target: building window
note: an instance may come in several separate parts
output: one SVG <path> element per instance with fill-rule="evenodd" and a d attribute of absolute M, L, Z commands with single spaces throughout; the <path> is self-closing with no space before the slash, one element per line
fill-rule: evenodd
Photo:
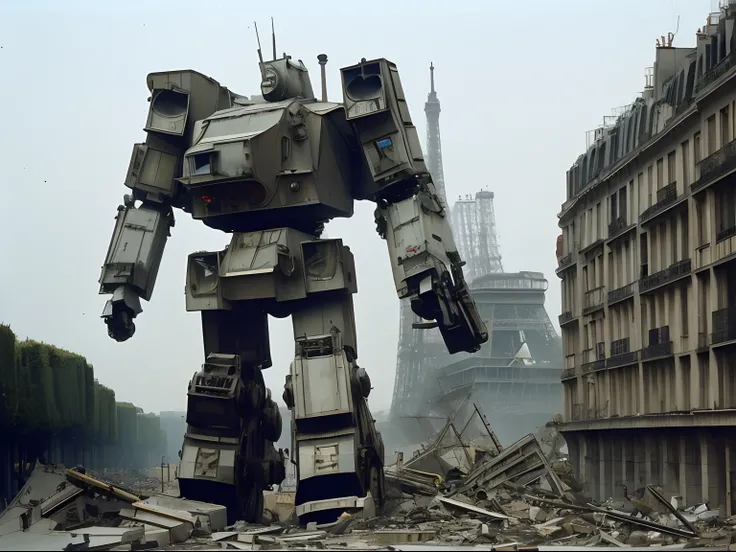
<path fill-rule="evenodd" d="M 656 168 L 656 190 L 661 189 L 664 184 L 664 161 L 662 157 L 657 161 Z"/>
<path fill-rule="evenodd" d="M 626 187 L 622 187 L 618 192 L 619 206 L 618 212 L 619 216 L 624 218 L 626 221 L 627 211 L 627 192 Z M 628 186 L 633 187 L 633 179 Z"/>
<path fill-rule="evenodd" d="M 682 172 L 682 179 L 683 189 L 691 183 L 690 178 L 690 145 L 688 139 L 681 144 Z"/>
<path fill-rule="evenodd" d="M 707 148 L 707 155 L 710 155 L 715 152 L 717 148 L 716 141 L 716 126 L 715 115 L 713 115 L 707 119 L 707 137 L 708 141 Z"/>
<path fill-rule="evenodd" d="M 649 275 L 648 266 L 648 250 L 647 233 L 642 233 L 640 236 L 640 266 L 641 264 L 640 278 L 644 278 Z"/>
<path fill-rule="evenodd" d="M 674 218 L 669 221 L 670 229 L 669 234 L 667 231 L 667 223 L 662 225 L 659 232 L 659 238 L 663 240 L 670 240 L 670 261 L 669 265 L 662 265 L 661 268 L 674 264 L 680 260 L 678 249 L 678 223 L 677 218 Z"/>
<path fill-rule="evenodd" d="M 690 258 L 689 239 L 689 220 L 688 213 L 686 212 L 681 218 L 681 231 L 682 239 L 681 241 L 682 245 L 681 258 L 686 259 Z"/>
<path fill-rule="evenodd" d="M 647 207 L 651 207 L 653 203 L 652 204 L 653 198 L 653 167 L 654 166 L 650 165 L 647 170 L 647 184 L 648 188 L 647 203 Z"/>
<path fill-rule="evenodd" d="M 609 205 L 610 211 L 610 222 L 614 222 L 618 217 L 616 192 L 610 196 L 610 201 Z"/>
<path fill-rule="evenodd" d="M 732 186 L 715 191 L 716 218 L 716 241 L 721 241 L 736 235 L 736 195 Z"/>
<path fill-rule="evenodd" d="M 699 164 L 701 160 L 701 134 L 699 131 L 694 134 L 693 142 L 694 154 L 695 174 L 695 178 L 699 180 L 700 174 L 700 166 Z"/>
<path fill-rule="evenodd" d="M 730 134 L 729 111 L 729 106 L 727 106 L 720 110 L 720 120 L 721 140 L 720 147 L 724 146 L 731 141 Z"/>
<path fill-rule="evenodd" d="M 668 170 L 667 180 L 668 184 L 670 184 L 676 181 L 676 151 L 674 150 L 667 155 Z"/>
<path fill-rule="evenodd" d="M 697 247 L 703 246 L 708 242 L 706 221 L 705 216 L 704 198 L 695 196 L 695 200 L 697 231 Z"/>
<path fill-rule="evenodd" d="M 680 288 L 681 312 L 681 319 L 682 317 L 681 326 L 681 335 L 686 338 L 689 334 L 688 327 L 688 289 L 689 288 L 685 287 Z"/>

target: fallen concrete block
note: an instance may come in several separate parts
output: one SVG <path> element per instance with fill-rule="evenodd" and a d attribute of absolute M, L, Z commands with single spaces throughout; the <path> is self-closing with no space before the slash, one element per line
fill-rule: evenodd
<path fill-rule="evenodd" d="M 146 524 L 143 525 L 145 532 L 144 540 L 147 542 L 155 541 L 159 549 L 170 545 L 171 543 L 169 530 L 165 528 L 161 528 Z"/>
<path fill-rule="evenodd" d="M 70 533 L 86 535 L 90 537 L 90 543 L 98 541 L 105 542 L 111 539 L 118 539 L 117 544 L 128 544 L 140 541 L 145 538 L 145 530 L 143 526 L 139 526 L 121 527 L 105 527 L 93 526 L 73 531 L 69 531 Z"/>
<path fill-rule="evenodd" d="M 147 524 L 168 530 L 170 543 L 177 544 L 185 541 L 192 535 L 194 528 L 194 517 L 187 513 L 180 512 L 174 513 L 163 511 L 152 511 L 149 509 L 136 508 L 135 510 L 127 509 L 121 510 L 119 514 L 122 518 Z"/>
<path fill-rule="evenodd" d="M 36 551 L 40 550 L 51 551 L 62 551 L 70 548 L 81 547 L 86 543 L 83 535 L 64 532 L 56 532 L 36 533 L 31 531 L 19 532 L 7 534 L 0 541 L 0 550 L 15 551 Z"/>
<path fill-rule="evenodd" d="M 380 530 L 373 533 L 376 542 L 380 544 L 400 544 L 421 542 L 425 542 L 434 539 L 436 535 L 436 531 L 399 530 Z"/>
<path fill-rule="evenodd" d="M 194 516 L 207 518 L 212 532 L 223 531 L 227 524 L 227 511 L 225 506 L 161 495 L 152 495 L 148 499 L 138 502 L 148 506 L 164 508 L 168 510 L 175 511 L 186 512 Z"/>

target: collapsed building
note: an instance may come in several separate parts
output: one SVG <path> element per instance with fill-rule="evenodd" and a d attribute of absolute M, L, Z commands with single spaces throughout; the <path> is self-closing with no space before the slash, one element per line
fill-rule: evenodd
<path fill-rule="evenodd" d="M 736 461 L 732 444 L 735 406 L 734 347 L 736 340 L 735 273 L 736 229 L 734 112 L 736 108 L 736 33 L 736 2 L 729 0 L 698 30 L 694 47 L 673 47 L 673 34 L 657 39 L 655 64 L 646 70 L 645 89 L 633 103 L 617 110 L 598 128 L 588 133 L 587 148 L 567 173 L 567 198 L 559 215 L 558 274 L 562 281 L 562 311 L 560 316 L 565 362 L 563 377 L 565 412 L 562 430 L 569 446 L 573 466 L 588 493 L 599 501 L 645 484 L 658 484 L 688 505 L 704 502 L 730 516 L 733 508 L 733 471 Z"/>

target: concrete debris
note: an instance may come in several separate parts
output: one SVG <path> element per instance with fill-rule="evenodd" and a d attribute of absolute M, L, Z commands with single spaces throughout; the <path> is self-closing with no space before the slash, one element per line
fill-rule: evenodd
<path fill-rule="evenodd" d="M 238 522 L 228 527 L 224 506 L 191 501 L 150 491 L 141 492 L 140 475 L 117 471 L 112 482 L 80 469 L 70 470 L 37 464 L 25 487 L 0 516 L 0 550 L 268 550 L 295 549 L 411 551 L 431 549 L 462 550 L 641 550 L 653 547 L 664 550 L 736 550 L 736 516 L 727 517 L 707 504 L 688 506 L 653 484 L 630 492 L 622 490 L 625 500 L 612 498 L 603 504 L 593 504 L 581 494 L 568 463 L 566 446 L 552 428 L 545 428 L 539 436 L 527 435 L 509 447 L 500 446 L 480 409 L 475 411 L 485 428 L 481 443 L 467 438 L 450 417 L 441 434 L 406 463 L 399 454 L 395 465 L 386 467 L 389 500 L 381 512 L 348 508 L 333 522 L 300 527 L 295 516 L 294 492 L 266 492 L 261 525 Z"/>

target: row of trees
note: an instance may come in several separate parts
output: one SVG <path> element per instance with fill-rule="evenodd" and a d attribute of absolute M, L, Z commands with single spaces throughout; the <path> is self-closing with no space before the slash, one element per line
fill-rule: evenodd
<path fill-rule="evenodd" d="M 0 324 L 0 436 L 0 499 L 10 500 L 22 485 L 25 467 L 36 460 L 73 466 L 80 463 L 93 469 L 108 468 L 148 468 L 157 464 L 166 450 L 166 434 L 161 430 L 159 416 L 145 413 L 131 403 L 116 402 L 114 391 L 99 383 L 94 376 L 94 370 L 84 357 L 47 344 L 29 340 L 19 342 L 10 327 Z"/>

